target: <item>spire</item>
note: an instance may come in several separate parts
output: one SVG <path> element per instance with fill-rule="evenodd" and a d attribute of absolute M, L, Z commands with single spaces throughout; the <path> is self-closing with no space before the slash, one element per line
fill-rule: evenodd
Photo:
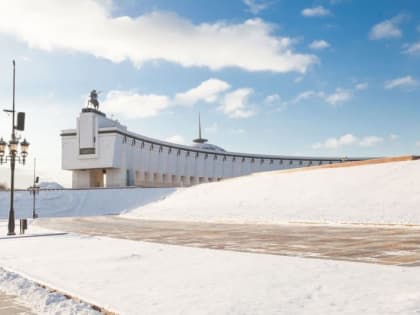
<path fill-rule="evenodd" d="M 199 114 L 199 139 L 203 138 L 202 137 L 201 128 L 201 120 L 200 111 Z"/>
<path fill-rule="evenodd" d="M 202 137 L 201 126 L 201 116 L 199 111 L 198 121 L 199 123 L 199 136 L 198 138 L 193 140 L 193 142 L 198 143 L 204 143 L 208 141 L 207 139 L 203 139 Z"/>

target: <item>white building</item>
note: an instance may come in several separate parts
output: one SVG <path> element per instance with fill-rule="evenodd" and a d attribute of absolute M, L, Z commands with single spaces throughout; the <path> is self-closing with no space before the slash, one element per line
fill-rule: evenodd
<path fill-rule="evenodd" d="M 343 158 L 331 158 L 265 155 L 228 152 L 219 147 L 207 143 L 207 140 L 201 138 L 201 126 L 199 137 L 192 146 L 180 145 L 146 137 L 129 131 L 117 121 L 107 118 L 105 114 L 92 108 L 84 108 L 77 119 L 77 125 L 76 129 L 63 130 L 61 134 L 62 140 L 62 169 L 73 171 L 72 188 L 137 186 L 150 187 L 165 187 L 188 186 L 206 182 L 210 182 L 257 172 L 285 169 L 342 162 Z M 344 159 L 348 161 L 361 159 Z"/>

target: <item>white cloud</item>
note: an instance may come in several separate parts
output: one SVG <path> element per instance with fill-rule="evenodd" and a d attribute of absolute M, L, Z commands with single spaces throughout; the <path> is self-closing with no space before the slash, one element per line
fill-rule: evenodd
<path fill-rule="evenodd" d="M 326 102 L 332 105 L 336 105 L 347 101 L 352 97 L 352 93 L 348 90 L 341 89 L 337 88 L 335 92 L 331 94 L 326 96 L 325 99 Z"/>
<path fill-rule="evenodd" d="M 187 144 L 187 142 L 183 136 L 179 135 L 175 135 L 168 137 L 163 140 L 167 142 L 174 143 L 183 145 Z"/>
<path fill-rule="evenodd" d="M 269 105 L 273 105 L 277 104 L 281 102 L 281 98 L 280 95 L 276 94 L 274 94 L 272 95 L 266 96 L 264 100 L 264 103 Z"/>
<path fill-rule="evenodd" d="M 369 38 L 373 40 L 377 40 L 391 38 L 398 38 L 402 36 L 402 32 L 399 26 L 406 18 L 406 16 L 401 14 L 400 14 L 388 20 L 383 21 L 373 26 L 369 34 Z"/>
<path fill-rule="evenodd" d="M 367 147 L 371 147 L 376 145 L 377 144 L 381 143 L 384 139 L 380 137 L 376 136 L 369 136 L 362 138 L 359 142 L 360 146 Z"/>
<path fill-rule="evenodd" d="M 294 83 L 299 83 L 305 78 L 303 76 L 299 76 L 294 79 Z"/>
<path fill-rule="evenodd" d="M 368 87 L 368 83 L 366 82 L 362 83 L 359 83 L 355 85 L 355 89 L 360 91 L 361 90 L 366 90 Z"/>
<path fill-rule="evenodd" d="M 309 90 L 307 91 L 301 92 L 298 96 L 297 95 L 293 101 L 295 103 L 296 103 L 313 98 L 325 97 L 324 96 L 326 95 L 322 92 L 319 92 L 311 90 Z"/>
<path fill-rule="evenodd" d="M 283 101 L 280 96 L 281 95 L 275 94 L 273 94 L 265 97 L 263 103 L 269 106 L 271 112 L 281 112 L 285 111 L 288 107 L 288 103 Z"/>
<path fill-rule="evenodd" d="M 339 88 L 337 88 L 334 93 L 328 94 L 325 93 L 321 91 L 317 91 L 311 90 L 305 91 L 296 96 L 293 101 L 294 103 L 298 103 L 305 100 L 314 99 L 318 98 L 323 100 L 331 105 L 337 105 L 341 103 L 345 102 L 351 99 L 352 95 L 352 91 L 350 90 L 343 89 Z"/>
<path fill-rule="evenodd" d="M 309 49 L 310 48 L 314 50 L 321 50 L 330 47 L 330 45 L 327 41 L 323 40 L 315 40 L 309 45 Z"/>
<path fill-rule="evenodd" d="M 318 149 L 325 148 L 329 149 L 336 148 L 346 145 L 354 144 L 357 140 L 357 138 L 351 134 L 347 134 L 335 139 L 334 137 L 329 138 L 322 143 L 320 142 L 316 143 L 311 147 L 314 149 Z"/>
<path fill-rule="evenodd" d="M 389 140 L 394 141 L 398 140 L 399 138 L 399 136 L 395 134 L 390 134 L 389 136 Z"/>
<path fill-rule="evenodd" d="M 318 61 L 317 56 L 293 52 L 293 39 L 275 35 L 273 25 L 257 18 L 238 23 L 218 22 L 196 24 L 173 13 L 154 12 L 135 17 L 125 16 L 111 16 L 112 1 L 80 0 L 64 1 L 46 0 L 34 1 L 16 0 L 14 1 L 0 1 L 0 12 L 8 12 L 0 18 L 0 33 L 11 35 L 26 43 L 31 47 L 48 51 L 60 50 L 86 53 L 115 62 L 129 60 L 137 66 L 141 66 L 144 62 L 162 60 L 179 64 L 185 67 L 207 67 L 214 70 L 230 67 L 236 67 L 251 71 L 294 72 L 306 72 L 309 67 Z"/>
<path fill-rule="evenodd" d="M 382 142 L 383 138 L 375 136 L 368 136 L 361 138 L 356 137 L 352 134 L 348 133 L 340 137 L 333 137 L 329 138 L 323 142 L 319 142 L 312 145 L 312 149 L 336 149 L 345 146 L 355 145 L 363 147 L 369 147 L 374 146 Z"/>
<path fill-rule="evenodd" d="M 248 88 L 242 88 L 226 94 L 219 109 L 227 115 L 232 118 L 247 118 L 254 115 L 256 113 L 248 107 L 250 107 L 248 102 L 248 98 L 253 92 L 253 90 Z"/>
<path fill-rule="evenodd" d="M 193 105 L 200 101 L 204 101 L 208 103 L 213 103 L 219 98 L 220 94 L 230 88 L 230 86 L 227 82 L 217 79 L 212 78 L 201 83 L 200 85 L 185 92 L 176 94 L 174 101 L 176 104 L 192 106 Z"/>
<path fill-rule="evenodd" d="M 416 144 L 416 146 L 420 147 L 420 141 L 417 141 Z"/>
<path fill-rule="evenodd" d="M 246 118 L 254 115 L 255 113 L 248 101 L 249 96 L 255 91 L 249 88 L 240 88 L 228 93 L 225 91 L 231 87 L 228 83 L 217 79 L 210 79 L 203 82 L 196 87 L 182 93 L 178 93 L 172 98 L 166 95 L 148 94 L 142 94 L 132 90 L 125 91 L 113 90 L 107 93 L 105 99 L 101 105 L 104 110 L 112 114 L 119 114 L 129 119 L 153 117 L 157 115 L 169 108 L 173 108 L 177 106 L 184 105 L 192 106 L 200 100 L 213 103 L 220 103 L 219 109 L 229 117 L 234 118 Z M 276 94 L 265 97 L 264 101 L 279 102 L 281 101 L 280 97 Z M 217 123 L 211 126 L 206 129 L 211 132 L 213 127 L 217 131 Z"/>
<path fill-rule="evenodd" d="M 122 91 L 114 90 L 107 93 L 106 98 L 102 105 L 105 111 L 114 114 L 120 114 L 127 118 L 143 118 L 155 116 L 170 106 L 170 100 L 167 96 L 152 94 L 139 94 L 134 91 Z"/>
<path fill-rule="evenodd" d="M 402 77 L 391 80 L 385 82 L 385 87 L 386 89 L 403 88 L 412 88 L 416 87 L 420 85 L 420 82 L 411 76 L 406 76 Z"/>
<path fill-rule="evenodd" d="M 403 53 L 409 54 L 412 55 L 420 55 L 420 41 L 415 43 L 409 44 L 404 46 Z"/>
<path fill-rule="evenodd" d="M 418 25 L 416 29 L 418 33 L 419 31 L 420 33 L 420 25 Z"/>
<path fill-rule="evenodd" d="M 319 6 L 311 8 L 306 8 L 301 11 L 301 13 L 303 16 L 310 17 L 314 17 L 327 16 L 331 14 L 331 12 L 327 9 L 326 9 L 322 6 Z"/>
<path fill-rule="evenodd" d="M 264 10 L 268 8 L 270 4 L 267 2 L 256 0 L 243 0 L 243 3 L 247 6 L 249 11 L 253 14 L 255 14 L 255 15 Z"/>

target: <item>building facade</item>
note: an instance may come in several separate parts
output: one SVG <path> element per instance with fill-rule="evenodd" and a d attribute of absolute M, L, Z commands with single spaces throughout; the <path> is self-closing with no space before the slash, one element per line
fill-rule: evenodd
<path fill-rule="evenodd" d="M 128 131 L 127 127 L 112 119 L 107 118 L 105 114 L 93 108 L 84 108 L 77 119 L 77 125 L 76 129 L 63 130 L 61 134 L 62 142 L 62 169 L 72 171 L 72 188 L 79 188 L 140 186 L 145 187 L 170 187 L 189 186 L 201 183 L 219 181 L 223 179 L 246 175 L 251 173 L 337 163 L 348 161 L 362 160 L 358 158 L 351 159 L 316 157 L 308 157 L 252 154 L 229 152 L 217 146 L 208 143 L 201 136 L 201 125 L 199 136 L 191 146 L 180 145 L 151 138 Z"/>

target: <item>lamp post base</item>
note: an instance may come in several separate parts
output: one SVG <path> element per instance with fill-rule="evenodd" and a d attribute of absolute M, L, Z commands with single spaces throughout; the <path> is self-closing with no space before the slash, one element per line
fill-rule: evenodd
<path fill-rule="evenodd" d="M 9 236 L 13 236 L 17 234 L 14 232 L 8 232 L 7 235 Z"/>

